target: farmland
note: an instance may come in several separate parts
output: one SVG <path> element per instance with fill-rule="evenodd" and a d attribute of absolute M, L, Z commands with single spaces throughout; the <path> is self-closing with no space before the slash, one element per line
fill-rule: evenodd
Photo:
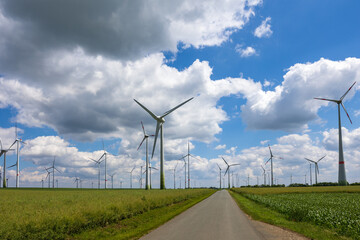
<path fill-rule="evenodd" d="M 298 222 L 307 222 L 315 225 L 320 226 L 335 232 L 340 235 L 350 237 L 354 239 L 360 239 L 360 187 L 356 186 L 350 187 L 318 187 L 296 188 L 267 188 L 257 189 L 253 188 L 233 189 L 235 192 L 239 193 L 244 197 L 256 203 L 271 209 L 284 215 L 288 220 Z"/>
<path fill-rule="evenodd" d="M 0 191 L 0 209 L 1 213 L 0 218 L 0 239 L 64 239 L 79 233 L 99 227 L 104 227 L 151 211 L 151 210 L 164 208 L 185 202 L 195 202 L 212 194 L 215 191 L 204 189 L 176 190 L 153 190 L 149 191 L 141 190 L 82 190 L 60 189 L 51 190 L 43 189 L 7 189 Z"/>

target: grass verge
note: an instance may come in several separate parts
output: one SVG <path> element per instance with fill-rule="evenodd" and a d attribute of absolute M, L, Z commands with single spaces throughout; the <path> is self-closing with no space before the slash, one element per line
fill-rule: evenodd
<path fill-rule="evenodd" d="M 252 217 L 252 219 L 264 222 L 273 225 L 288 229 L 301 234 L 309 238 L 314 239 L 334 240 L 341 239 L 351 239 L 346 237 L 338 235 L 337 233 L 329 230 L 322 227 L 316 226 L 312 224 L 304 222 L 297 222 L 288 220 L 285 215 L 279 213 L 254 202 L 250 200 L 238 193 L 232 192 L 234 191 L 229 191 L 232 197 L 234 198 L 238 205 L 244 212 Z"/>
<path fill-rule="evenodd" d="M 202 201 L 212 195 L 216 191 L 211 191 L 205 195 L 195 198 L 186 200 L 166 207 L 158 208 L 130 218 L 122 220 L 118 223 L 109 225 L 105 227 L 100 227 L 89 230 L 73 236 L 69 236 L 68 240 L 69 239 L 75 239 L 79 240 L 88 239 L 114 239 L 118 240 L 127 239 L 137 239 L 154 229 L 165 223 L 176 216 L 183 212 L 189 208 Z"/>

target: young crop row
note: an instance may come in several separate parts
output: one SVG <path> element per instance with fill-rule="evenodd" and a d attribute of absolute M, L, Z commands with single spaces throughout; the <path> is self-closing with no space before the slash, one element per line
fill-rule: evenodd
<path fill-rule="evenodd" d="M 0 239 L 64 239 L 70 236 L 95 227 L 105 226 L 150 210 L 164 207 L 191 199 L 195 199 L 210 194 L 213 190 L 200 189 L 180 190 L 154 190 L 150 191 L 140 190 L 80 190 L 76 191 L 64 190 L 9 190 L 0 191 Z"/>
<path fill-rule="evenodd" d="M 360 239 L 360 193 L 305 193 L 271 194 L 261 195 L 257 194 L 243 193 L 242 195 L 256 202 L 264 205 L 287 216 L 291 220 L 309 222 L 332 229 L 342 235 L 348 236 L 356 239 Z"/>

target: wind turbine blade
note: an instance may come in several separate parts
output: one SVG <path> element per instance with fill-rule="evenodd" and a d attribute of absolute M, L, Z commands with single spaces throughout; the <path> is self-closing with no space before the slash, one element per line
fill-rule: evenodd
<path fill-rule="evenodd" d="M 188 102 L 193 99 L 193 97 L 189 99 L 175 107 L 164 113 L 161 117 L 162 118 L 166 116 L 175 110 Z"/>
<path fill-rule="evenodd" d="M 228 171 L 230 167 L 229 164 L 225 172 L 224 177 Z"/>
<path fill-rule="evenodd" d="M 265 165 L 272 159 L 270 158 L 266 161 Z"/>
<path fill-rule="evenodd" d="M 146 137 L 144 137 L 139 146 L 137 149 L 138 151 L 139 149 L 143 143 L 145 141 Z"/>
<path fill-rule="evenodd" d="M 307 158 L 305 158 L 306 160 L 310 162 L 314 163 L 316 162 Z"/>
<path fill-rule="evenodd" d="M 263 169 L 264 172 L 265 170 L 265 169 L 261 164 L 261 168 Z"/>
<path fill-rule="evenodd" d="M 228 167 L 229 165 L 223 157 L 222 158 L 226 164 Z"/>
<path fill-rule="evenodd" d="M 228 166 L 234 166 L 239 165 L 241 164 L 231 164 Z"/>
<path fill-rule="evenodd" d="M 220 166 L 216 163 L 219 169 L 220 170 L 221 170 Z"/>
<path fill-rule="evenodd" d="M 102 155 L 98 160 L 99 163 L 103 161 L 100 160 L 107 154 L 103 153 Z"/>
<path fill-rule="evenodd" d="M 352 124 L 352 122 L 349 115 L 344 106 L 342 102 L 341 101 L 341 106 L 342 106 L 346 114 L 349 119 L 351 124 Z"/>
<path fill-rule="evenodd" d="M 158 169 L 154 167 L 150 167 L 153 169 L 158 170 Z"/>
<path fill-rule="evenodd" d="M 273 156 L 270 146 L 269 144 L 268 146 L 270 151 L 271 157 Z"/>
<path fill-rule="evenodd" d="M 326 155 L 325 155 L 317 161 L 317 163 L 322 160 L 322 159 L 326 157 Z"/>
<path fill-rule="evenodd" d="M 7 149 L 10 150 L 13 145 L 18 141 L 16 140 L 15 140 L 12 145 Z"/>
<path fill-rule="evenodd" d="M 156 143 L 158 135 L 160 128 L 160 123 L 161 122 L 157 121 L 156 131 L 154 141 L 152 153 L 152 157 L 151 157 L 152 159 L 155 151 Z"/>
<path fill-rule="evenodd" d="M 54 168 L 57 172 L 62 173 L 56 168 Z"/>
<path fill-rule="evenodd" d="M 355 84 L 356 84 L 356 80 L 351 86 L 340 99 L 341 102 L 344 98 Z"/>
<path fill-rule="evenodd" d="M 316 169 L 319 175 L 319 169 L 318 164 L 315 164 L 316 168 Z"/>
<path fill-rule="evenodd" d="M 146 135 L 144 127 L 142 120 L 141 123 L 144 135 Z"/>
<path fill-rule="evenodd" d="M 320 100 L 329 101 L 333 102 L 338 103 L 338 100 L 329 99 L 323 98 L 315 98 L 313 99 Z"/>
<path fill-rule="evenodd" d="M 146 111 L 156 120 L 160 119 L 148 109 L 135 99 L 133 100 L 137 103 Z"/>
<path fill-rule="evenodd" d="M 16 162 L 15 164 L 8 167 L 6 168 L 11 168 L 17 165 Z"/>

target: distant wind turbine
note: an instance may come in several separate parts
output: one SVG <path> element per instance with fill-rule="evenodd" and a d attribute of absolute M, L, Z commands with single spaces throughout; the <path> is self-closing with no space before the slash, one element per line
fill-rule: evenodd
<path fill-rule="evenodd" d="M 0 148 L 1 146 L 0 154 L 0 158 L 3 154 L 4 155 L 4 159 L 3 172 L 3 188 L 6 188 L 7 186 L 6 169 L 6 155 L 8 151 L 12 151 L 15 149 L 11 149 L 11 147 L 7 149 L 3 149 L 2 143 L 0 139 Z"/>
<path fill-rule="evenodd" d="M 53 163 L 51 167 L 47 168 L 47 170 L 52 169 L 53 181 L 52 187 L 55 188 L 55 170 L 59 172 L 60 173 L 61 173 L 55 166 L 55 155 L 54 158 Z"/>
<path fill-rule="evenodd" d="M 284 159 L 280 157 L 275 157 L 272 152 L 269 144 L 268 146 L 270 153 L 270 157 L 265 164 L 266 165 L 270 160 L 271 162 L 271 186 L 275 185 L 273 183 L 274 178 L 273 175 L 273 158 Z"/>
<path fill-rule="evenodd" d="M 163 145 L 164 147 L 163 130 L 163 125 L 165 122 L 164 116 L 165 117 L 175 110 L 188 102 L 194 98 L 191 98 L 173 108 L 167 111 L 163 114 L 161 116 L 157 116 L 139 102 L 138 101 L 134 99 L 134 101 L 138 104 L 156 120 L 157 122 L 155 137 L 154 142 L 152 153 L 152 157 L 153 157 L 155 149 L 157 138 L 160 130 L 160 189 L 165 189 L 165 185 L 164 164 L 164 150 Z"/>
<path fill-rule="evenodd" d="M 169 170 L 172 170 L 174 175 L 174 189 L 176 189 L 176 180 L 175 179 L 176 175 L 175 177 L 176 173 L 176 169 L 178 164 L 177 162 L 175 168 Z"/>
<path fill-rule="evenodd" d="M 50 188 L 50 179 L 51 175 L 50 177 L 51 173 L 48 169 L 49 168 L 45 168 L 45 169 L 47 172 L 47 174 L 45 180 L 48 179 L 48 188 Z"/>
<path fill-rule="evenodd" d="M 239 164 L 228 164 L 226 160 L 222 157 L 222 158 L 226 164 L 227 166 L 224 176 L 225 176 L 227 172 L 228 174 L 228 187 L 230 190 L 230 167 L 238 165 L 241 165 Z"/>
<path fill-rule="evenodd" d="M 18 138 L 17 129 L 17 124 L 15 124 L 15 140 L 11 146 L 10 145 L 10 149 L 16 142 L 17 158 L 17 160 L 15 164 L 9 167 L 17 166 L 16 171 L 16 188 L 20 187 L 19 182 L 19 174 L 20 172 L 19 167 L 20 151 L 20 143 L 25 144 L 27 143 L 23 142 L 21 138 Z"/>
<path fill-rule="evenodd" d="M 324 156 L 320 158 L 320 159 L 316 161 L 306 158 L 305 159 L 310 162 L 313 163 L 314 163 L 315 167 L 315 180 L 317 185 L 317 176 L 319 173 L 319 169 L 318 164 L 322 159 L 326 157 L 326 155 L 324 155 Z"/>
<path fill-rule="evenodd" d="M 129 171 L 130 175 L 130 188 L 132 188 L 132 172 L 134 171 L 135 167 L 135 165 L 131 171 Z"/>
<path fill-rule="evenodd" d="M 148 135 L 146 132 L 143 124 L 141 120 L 141 123 L 144 135 L 143 139 L 140 144 L 137 150 L 140 148 L 144 141 L 146 142 L 146 172 L 145 170 L 146 174 L 145 189 L 150 189 L 149 182 L 149 166 L 148 149 L 148 138 L 151 136 L 155 136 L 153 135 Z"/>
<path fill-rule="evenodd" d="M 90 158 L 89 159 L 94 162 L 98 165 L 98 189 L 100 189 L 100 180 L 101 182 L 100 177 L 100 165 L 103 160 L 101 160 L 102 156 L 101 158 L 97 160 Z"/>
<path fill-rule="evenodd" d="M 114 187 L 113 182 L 113 178 L 116 173 L 114 173 L 108 176 L 112 177 L 111 178 L 112 188 L 113 190 L 113 185 Z"/>
<path fill-rule="evenodd" d="M 188 143 L 188 153 L 186 155 L 179 159 L 180 160 L 187 158 L 188 162 L 187 164 L 188 166 L 187 176 L 188 178 L 187 184 L 188 182 L 188 188 L 192 187 L 191 186 L 190 175 L 190 157 L 192 157 L 198 160 L 199 160 L 198 158 L 191 154 L 190 155 L 190 151 L 189 140 Z M 186 168 L 186 160 L 185 162 L 185 170 Z M 186 179 L 186 176 L 185 177 Z"/>
<path fill-rule="evenodd" d="M 340 105 L 341 105 L 350 121 L 351 125 L 352 123 L 352 122 L 349 115 L 346 110 L 342 102 L 345 97 L 351 89 L 356 83 L 355 81 L 351 86 L 339 100 L 330 99 L 322 98 L 314 98 L 314 99 L 327 101 L 334 102 L 338 105 L 338 118 L 339 146 L 339 162 L 338 181 L 339 185 L 347 185 L 345 167 L 345 163 L 343 153 L 342 137 L 341 124 L 340 109 Z"/>

